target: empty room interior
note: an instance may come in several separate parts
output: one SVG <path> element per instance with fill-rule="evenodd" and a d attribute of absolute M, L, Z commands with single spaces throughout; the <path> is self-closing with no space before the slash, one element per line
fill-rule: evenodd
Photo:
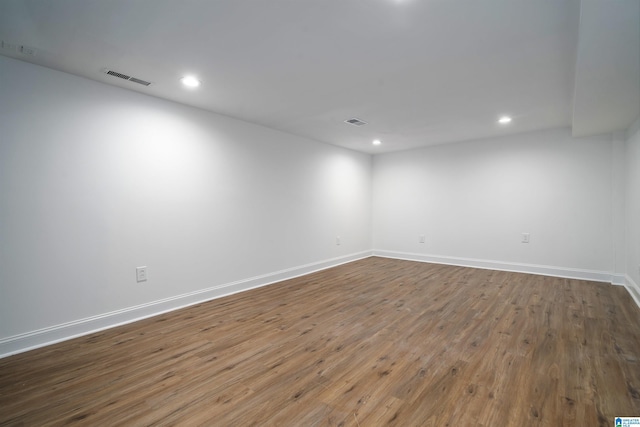
<path fill-rule="evenodd" d="M 616 426 L 640 415 L 640 0 L 240 0 L 196 1 L 3 0 L 0 4 L 0 426 L 88 425 L 319 426 Z"/>

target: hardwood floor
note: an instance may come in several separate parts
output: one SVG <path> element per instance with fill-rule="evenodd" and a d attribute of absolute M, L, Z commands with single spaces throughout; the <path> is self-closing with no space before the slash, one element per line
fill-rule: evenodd
<path fill-rule="evenodd" d="M 0 360 L 0 426 L 105 425 L 313 426 L 318 425 L 367 426 L 613 426 L 613 416 L 640 416 L 640 311 L 623 287 L 584 281 L 376 258 L 371 258 L 199 305 Z"/>

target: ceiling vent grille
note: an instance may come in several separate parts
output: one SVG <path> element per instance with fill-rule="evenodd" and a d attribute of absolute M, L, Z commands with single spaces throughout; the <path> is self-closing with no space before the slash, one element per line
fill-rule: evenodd
<path fill-rule="evenodd" d="M 362 126 L 368 124 L 365 122 L 357 118 L 351 118 L 347 120 L 344 122 L 355 126 Z"/>
<path fill-rule="evenodd" d="M 134 77 L 115 71 L 107 69 L 103 71 L 108 75 L 116 77 L 121 79 L 126 80 L 146 86 L 150 86 L 152 82 L 150 82 Z"/>

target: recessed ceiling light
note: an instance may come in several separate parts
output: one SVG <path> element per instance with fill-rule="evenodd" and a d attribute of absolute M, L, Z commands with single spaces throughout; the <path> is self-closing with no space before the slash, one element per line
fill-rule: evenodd
<path fill-rule="evenodd" d="M 498 123 L 502 124 L 506 124 L 511 122 L 512 120 L 512 118 L 508 116 L 503 116 L 499 118 Z"/>
<path fill-rule="evenodd" d="M 372 141 L 372 144 L 376 146 L 381 145 L 381 141 L 378 139 L 376 139 Z"/>
<path fill-rule="evenodd" d="M 181 79 L 182 83 L 186 86 L 195 88 L 201 85 L 201 81 L 196 78 L 192 76 L 186 76 Z"/>

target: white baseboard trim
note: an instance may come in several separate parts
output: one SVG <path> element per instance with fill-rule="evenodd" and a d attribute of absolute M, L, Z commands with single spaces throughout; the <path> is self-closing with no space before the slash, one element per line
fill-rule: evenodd
<path fill-rule="evenodd" d="M 640 286 L 628 275 L 625 276 L 625 281 L 624 285 L 627 290 L 639 308 L 640 306 Z"/>
<path fill-rule="evenodd" d="M 457 266 L 534 274 L 558 277 L 603 282 L 617 284 L 624 284 L 624 276 L 614 274 L 607 272 L 559 267 L 530 264 L 516 263 L 498 261 L 453 257 L 401 252 L 378 250 L 373 250 L 373 255 L 383 257 Z"/>
<path fill-rule="evenodd" d="M 361 252 L 295 267 L 263 275 L 215 286 L 205 289 L 123 309 L 103 314 L 0 339 L 0 358 L 9 356 L 37 348 L 133 322 L 182 308 L 241 292 L 301 276 L 372 256 L 372 251 Z"/>
<path fill-rule="evenodd" d="M 611 283 L 614 285 L 623 286 L 625 286 L 626 282 L 626 276 L 623 274 L 612 274 L 612 279 Z"/>

